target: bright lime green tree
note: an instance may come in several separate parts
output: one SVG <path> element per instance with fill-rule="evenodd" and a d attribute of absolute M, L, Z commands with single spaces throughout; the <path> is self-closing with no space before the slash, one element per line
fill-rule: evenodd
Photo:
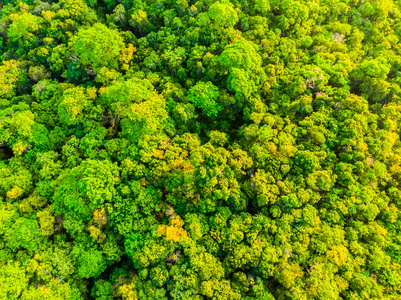
<path fill-rule="evenodd" d="M 85 29 L 81 29 L 74 40 L 74 50 L 81 63 L 88 67 L 92 67 L 95 72 L 99 72 L 102 67 L 113 68 L 118 68 L 118 59 L 120 52 L 124 47 L 124 41 L 118 31 L 110 29 L 101 23 L 95 23 L 92 27 Z"/>

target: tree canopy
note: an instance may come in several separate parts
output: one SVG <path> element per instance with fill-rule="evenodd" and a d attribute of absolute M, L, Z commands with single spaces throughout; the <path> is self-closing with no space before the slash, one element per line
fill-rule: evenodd
<path fill-rule="evenodd" d="M 29 0 L 4 0 L 0 2 L 0 299 L 101 300 L 328 300 L 401 299 L 401 0 L 348 1 L 344 0 Z"/>

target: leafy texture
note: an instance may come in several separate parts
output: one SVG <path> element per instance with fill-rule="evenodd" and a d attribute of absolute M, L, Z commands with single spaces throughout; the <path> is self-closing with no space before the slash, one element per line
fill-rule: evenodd
<path fill-rule="evenodd" d="M 0 299 L 101 300 L 326 300 L 401 300 L 401 0 L 346 1 L 342 0 L 196 0 L 0 0 Z"/>

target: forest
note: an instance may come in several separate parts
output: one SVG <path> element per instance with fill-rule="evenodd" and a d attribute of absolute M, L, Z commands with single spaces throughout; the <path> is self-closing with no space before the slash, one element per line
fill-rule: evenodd
<path fill-rule="evenodd" d="M 0 300 L 42 300 L 112 300 L 332 300 L 401 299 L 401 0 L 0 0 Z"/>

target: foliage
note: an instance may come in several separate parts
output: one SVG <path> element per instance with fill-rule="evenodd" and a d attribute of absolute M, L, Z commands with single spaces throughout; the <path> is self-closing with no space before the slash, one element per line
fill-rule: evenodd
<path fill-rule="evenodd" d="M 120 51 L 124 48 L 124 44 L 123 39 L 117 31 L 111 29 L 100 23 L 96 23 L 91 28 L 85 29 L 81 29 L 78 33 L 74 42 L 74 50 L 79 59 L 84 65 L 92 67 L 95 72 L 98 72 L 102 67 L 115 68 L 117 67 L 117 59 L 120 55 Z"/>
<path fill-rule="evenodd" d="M 297 0 L 176 0 L 3 0 L 0 7 L 0 299 L 42 299 L 247 300 L 378 299 L 395 300 L 401 298 L 401 6 L 400 0 L 365 1 Z"/>

